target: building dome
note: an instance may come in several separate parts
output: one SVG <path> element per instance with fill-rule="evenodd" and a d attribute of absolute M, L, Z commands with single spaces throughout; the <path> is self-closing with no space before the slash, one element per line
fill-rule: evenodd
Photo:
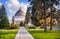
<path fill-rule="evenodd" d="M 23 16 L 24 15 L 24 11 L 21 9 L 20 9 L 16 12 L 15 16 Z"/>
<path fill-rule="evenodd" d="M 24 22 L 25 20 L 25 15 L 23 14 L 25 14 L 23 10 L 21 9 L 19 9 L 15 14 L 13 18 L 13 23 L 19 25 L 21 21 Z"/>

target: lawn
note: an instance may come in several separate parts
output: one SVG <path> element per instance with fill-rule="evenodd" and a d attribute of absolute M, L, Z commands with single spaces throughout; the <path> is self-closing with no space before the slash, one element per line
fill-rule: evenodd
<path fill-rule="evenodd" d="M 0 29 L 0 39 L 14 39 L 18 31 L 18 29 L 8 30 Z"/>
<path fill-rule="evenodd" d="M 60 31 L 58 30 L 54 30 L 45 32 L 42 30 L 30 29 L 28 29 L 28 30 L 35 39 L 60 39 Z"/>

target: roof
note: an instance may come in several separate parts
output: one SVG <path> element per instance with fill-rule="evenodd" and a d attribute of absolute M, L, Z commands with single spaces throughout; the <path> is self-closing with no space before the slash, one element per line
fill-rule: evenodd
<path fill-rule="evenodd" d="M 24 11 L 21 9 L 20 9 L 16 12 L 15 16 L 20 16 L 24 14 Z"/>

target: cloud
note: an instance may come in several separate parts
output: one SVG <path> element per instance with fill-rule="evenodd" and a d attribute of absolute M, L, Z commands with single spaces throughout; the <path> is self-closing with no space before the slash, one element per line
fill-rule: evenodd
<path fill-rule="evenodd" d="M 0 1 L 0 9 L 2 7 L 2 3 Z"/>
<path fill-rule="evenodd" d="M 23 3 L 22 2 L 20 7 L 24 12 L 25 14 L 27 10 L 27 5 Z"/>
<path fill-rule="evenodd" d="M 29 3 L 26 3 L 20 2 L 17 0 L 8 0 L 4 3 L 6 3 L 6 7 L 8 11 L 9 14 L 10 12 L 11 16 L 9 16 L 9 20 L 11 20 L 12 16 L 14 16 L 17 11 L 21 8 L 24 12 L 24 15 L 26 15 L 27 8 L 29 5 Z"/>
<path fill-rule="evenodd" d="M 18 0 L 8 0 L 6 3 L 7 7 L 9 11 L 9 12 L 14 14 L 20 7 L 20 4 Z"/>
<path fill-rule="evenodd" d="M 30 5 L 30 3 L 25 3 L 21 2 L 20 5 L 21 5 L 20 8 L 24 11 L 24 15 L 26 15 L 27 7 L 31 6 Z"/>
<path fill-rule="evenodd" d="M 58 9 L 58 5 L 54 5 L 56 4 L 52 5 L 57 9 Z"/>
<path fill-rule="evenodd" d="M 29 5 L 29 3 L 22 3 L 24 2 L 20 3 L 19 2 L 18 0 L 8 0 L 6 3 L 6 4 L 8 8 L 9 12 L 14 14 L 21 8 L 24 12 L 25 14 L 27 10 L 27 8 Z"/>
<path fill-rule="evenodd" d="M 1 1 L 0 3 L 0 7 L 2 5 Z"/>

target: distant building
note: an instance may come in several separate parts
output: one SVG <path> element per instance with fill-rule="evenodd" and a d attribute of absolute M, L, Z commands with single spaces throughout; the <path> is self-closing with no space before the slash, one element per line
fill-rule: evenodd
<path fill-rule="evenodd" d="M 25 14 L 23 10 L 21 9 L 19 9 L 15 14 L 12 19 L 12 23 L 18 25 L 21 23 L 19 22 L 24 22 L 25 20 Z"/>
<path fill-rule="evenodd" d="M 12 20 L 9 20 L 9 23 L 12 24 Z"/>

